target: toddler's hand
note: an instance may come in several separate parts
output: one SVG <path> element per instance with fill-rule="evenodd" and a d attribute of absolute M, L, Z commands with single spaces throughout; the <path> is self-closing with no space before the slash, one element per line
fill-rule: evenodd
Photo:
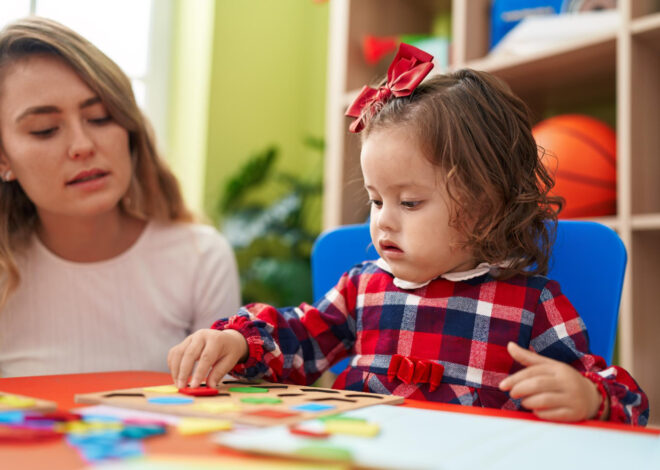
<path fill-rule="evenodd" d="M 236 330 L 227 330 L 201 329 L 190 335 L 183 341 L 169 351 L 167 361 L 175 385 L 179 388 L 186 387 L 195 362 L 199 361 L 190 382 L 190 387 L 196 387 L 206 379 L 208 387 L 217 387 L 218 382 L 241 360 L 247 357 L 248 349 L 247 340 Z"/>
<path fill-rule="evenodd" d="M 596 414 L 601 403 L 601 397 L 595 384 L 569 365 L 540 355 L 511 342 L 506 346 L 509 354 L 526 368 L 504 379 L 499 386 L 502 391 L 509 391 L 510 396 L 515 399 L 522 398 L 521 402 L 524 407 L 533 411 L 535 415 L 543 419 L 559 421 L 577 421 L 593 418 Z"/>

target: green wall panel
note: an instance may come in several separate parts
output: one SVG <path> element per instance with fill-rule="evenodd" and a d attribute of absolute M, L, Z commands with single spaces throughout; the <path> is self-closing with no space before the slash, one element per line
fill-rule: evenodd
<path fill-rule="evenodd" d="M 321 175 L 322 160 L 302 143 L 306 136 L 323 137 L 324 131 L 327 43 L 328 29 L 328 5 L 305 0 L 225 0 L 216 2 L 211 67 L 207 138 L 207 149 L 204 182 L 204 208 L 211 216 L 228 175 L 234 172 L 246 158 L 270 145 L 276 145 L 280 150 L 278 169 L 300 175 Z"/>

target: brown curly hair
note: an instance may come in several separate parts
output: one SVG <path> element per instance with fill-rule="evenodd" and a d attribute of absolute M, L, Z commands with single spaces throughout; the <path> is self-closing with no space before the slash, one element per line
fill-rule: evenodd
<path fill-rule="evenodd" d="M 434 76 L 420 84 L 410 96 L 391 99 L 376 110 L 371 110 L 362 136 L 363 142 L 372 132 L 394 126 L 407 126 L 415 136 L 423 152 L 446 176 L 448 194 L 453 203 L 450 223 L 463 237 L 462 246 L 470 250 L 477 262 L 504 263 L 496 277 L 507 278 L 517 274 L 547 274 L 557 215 L 564 203 L 561 198 L 548 195 L 555 182 L 541 161 L 544 152 L 537 147 L 531 131 L 531 117 L 528 107 L 501 81 L 488 73 L 465 69 L 452 73 Z"/>

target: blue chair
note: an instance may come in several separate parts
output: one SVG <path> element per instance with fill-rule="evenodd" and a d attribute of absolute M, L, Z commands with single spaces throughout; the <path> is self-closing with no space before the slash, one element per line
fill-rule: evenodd
<path fill-rule="evenodd" d="M 584 221 L 563 221 L 558 222 L 556 239 L 553 250 L 548 277 L 559 282 L 563 292 L 575 307 L 587 326 L 592 352 L 603 357 L 609 364 L 612 360 L 617 328 L 619 307 L 627 259 L 626 249 L 618 235 L 611 229 L 599 223 Z M 336 284 L 341 275 L 358 262 L 379 257 L 371 243 L 368 224 L 342 226 L 320 234 L 313 247 L 311 261 L 314 299 L 317 300 Z M 348 362 L 344 360 L 335 365 L 331 370 L 336 373 L 342 371 Z"/>

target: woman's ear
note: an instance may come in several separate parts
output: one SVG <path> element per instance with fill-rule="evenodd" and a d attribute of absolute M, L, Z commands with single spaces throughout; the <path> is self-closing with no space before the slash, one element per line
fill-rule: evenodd
<path fill-rule="evenodd" d="M 15 179 L 15 177 L 11 168 L 11 165 L 5 155 L 0 144 L 0 178 L 3 182 L 7 182 L 11 181 Z"/>

